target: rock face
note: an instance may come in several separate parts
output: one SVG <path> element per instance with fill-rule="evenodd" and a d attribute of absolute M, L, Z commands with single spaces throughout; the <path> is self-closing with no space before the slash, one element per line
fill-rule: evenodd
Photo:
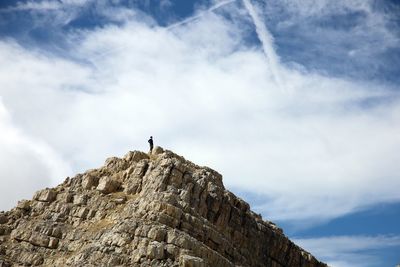
<path fill-rule="evenodd" d="M 262 220 L 260 216 L 251 211 L 248 204 L 224 188 L 221 175 L 215 171 L 206 167 L 200 167 L 169 151 L 165 151 L 161 148 L 154 148 L 152 156 L 138 151 L 130 152 L 123 158 L 109 158 L 104 166 L 67 179 L 56 188 L 41 190 L 34 195 L 33 200 L 20 201 L 16 207 L 10 211 L 0 213 L 0 267 L 9 266 L 180 266 L 186 267 L 263 266 L 305 266 L 310 267 L 327 266 L 290 241 L 277 226 L 270 222 Z"/>

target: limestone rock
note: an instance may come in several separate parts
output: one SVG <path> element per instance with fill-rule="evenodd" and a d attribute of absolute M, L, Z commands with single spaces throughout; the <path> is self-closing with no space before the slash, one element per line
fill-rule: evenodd
<path fill-rule="evenodd" d="M 96 187 L 98 184 L 98 177 L 93 176 L 89 174 L 85 176 L 82 181 L 82 187 L 85 189 L 91 189 L 92 187 Z"/>
<path fill-rule="evenodd" d="M 316 267 L 327 266 L 289 240 L 280 228 L 271 222 L 265 221 L 258 215 L 251 211 L 249 204 L 224 188 L 221 174 L 209 168 L 198 166 L 180 156 L 156 146 L 150 155 L 139 151 L 128 152 L 122 159 L 114 157 L 107 160 L 104 166 L 67 179 L 57 187 L 38 191 L 31 200 L 20 201 L 15 209 L 5 212 L 0 212 L 0 266 L 135 266 L 174 267 L 234 267 L 238 266 L 265 267 L 295 267 L 299 266 Z"/>
<path fill-rule="evenodd" d="M 50 202 L 56 199 L 56 197 L 57 193 L 52 189 L 43 189 L 45 190 L 41 190 L 35 193 L 34 198 L 36 200 L 46 202 Z"/>
<path fill-rule="evenodd" d="M 157 241 L 152 241 L 147 247 L 147 257 L 151 259 L 155 259 L 160 260 L 164 258 L 164 245 L 161 243 Z"/>
<path fill-rule="evenodd" d="M 22 200 L 18 202 L 17 207 L 18 208 L 22 210 L 29 210 L 30 208 L 30 201 L 26 200 Z"/>
<path fill-rule="evenodd" d="M 124 157 L 125 160 L 129 162 L 139 162 L 141 160 L 145 159 L 149 159 L 149 157 L 146 153 L 139 151 L 129 151 Z"/>
<path fill-rule="evenodd" d="M 163 148 L 162 148 L 159 146 L 155 146 L 152 151 L 152 154 L 155 155 L 162 154 L 164 152 Z"/>
<path fill-rule="evenodd" d="M 97 187 L 98 188 L 96 189 L 105 194 L 108 194 L 117 191 L 120 185 L 119 186 L 119 182 L 107 176 L 101 178 Z"/>
<path fill-rule="evenodd" d="M 180 262 L 182 267 L 206 267 L 204 260 L 200 258 L 187 255 L 182 255 L 180 258 Z"/>
<path fill-rule="evenodd" d="M 0 213 L 0 224 L 4 224 L 8 222 L 8 219 L 4 214 Z"/>

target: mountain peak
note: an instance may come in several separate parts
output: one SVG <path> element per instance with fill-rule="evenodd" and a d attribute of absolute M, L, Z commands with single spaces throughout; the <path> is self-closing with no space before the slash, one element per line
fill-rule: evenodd
<path fill-rule="evenodd" d="M 0 266 L 37 265 L 46 266 L 191 266 L 195 267 L 216 266 L 327 266 L 289 240 L 277 226 L 271 222 L 265 221 L 258 215 L 250 210 L 250 205 L 224 188 L 221 174 L 207 167 L 201 167 L 168 150 L 156 146 L 151 153 L 131 151 L 122 158 L 113 157 L 106 160 L 105 165 L 67 179 L 57 187 L 44 189 L 35 193 L 33 199 L 20 201 L 16 207 L 10 211 L 0 213 Z"/>

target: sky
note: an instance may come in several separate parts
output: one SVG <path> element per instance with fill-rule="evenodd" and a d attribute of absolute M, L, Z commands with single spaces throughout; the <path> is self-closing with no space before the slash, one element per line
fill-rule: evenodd
<path fill-rule="evenodd" d="M 36 190 L 57 185 L 68 176 L 101 166 L 107 157 L 122 156 L 130 150 L 148 151 L 147 138 L 154 135 L 155 144 L 171 150 L 200 165 L 209 166 L 222 174 L 226 188 L 250 203 L 252 209 L 278 224 L 291 239 L 321 260 L 335 267 L 360 266 L 375 267 L 400 265 L 400 153 L 400 1 L 346 0 L 279 0 L 273 1 L 251 0 L 96 0 L 1 0 L 0 9 L 0 210 L 12 209 L 20 199 L 30 199 Z"/>

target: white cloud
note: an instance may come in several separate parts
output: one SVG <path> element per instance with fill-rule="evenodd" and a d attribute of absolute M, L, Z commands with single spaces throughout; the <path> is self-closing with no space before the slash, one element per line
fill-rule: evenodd
<path fill-rule="evenodd" d="M 59 180 L 55 177 L 64 177 L 71 172 L 69 167 L 54 150 L 43 141 L 27 136 L 14 126 L 10 117 L 0 100 L 0 159 L 1 181 L 0 193 L 1 197 L 1 204 L 0 209 L 8 209 L 16 205 L 16 202 L 22 198 L 31 199 L 34 191 L 45 187 L 58 185 Z"/>
<path fill-rule="evenodd" d="M 121 26 L 110 26 L 68 35 L 71 54 L 87 64 L 29 51 L 9 42 L 0 42 L 0 92 L 4 105 L 13 118 L 13 125 L 30 138 L 42 141 L 70 164 L 75 172 L 98 166 L 107 156 L 124 154 L 129 149 L 146 150 L 148 136 L 153 135 L 157 144 L 173 150 L 200 164 L 211 166 L 222 173 L 226 186 L 259 194 L 266 198 L 266 203 L 256 208 L 270 219 L 303 220 L 327 220 L 379 202 L 399 201 L 398 187 L 400 137 L 400 109 L 399 96 L 388 88 L 369 83 L 327 77 L 278 65 L 277 69 L 282 80 L 281 91 L 272 78 L 271 68 L 262 51 L 243 45 L 243 25 L 249 18 L 233 22 L 211 12 L 207 12 L 196 20 L 172 29 L 163 28 L 133 20 Z M 11 180 L 2 177 L 2 184 Z M 232 9 L 240 6 L 225 5 Z"/>
<path fill-rule="evenodd" d="M 103 15 L 106 18 L 113 22 L 125 22 L 130 20 L 134 18 L 135 15 L 138 15 L 131 9 L 119 7 L 115 7 L 103 6 L 100 8 L 98 8 L 99 13 Z"/>
<path fill-rule="evenodd" d="M 382 266 L 386 263 L 374 255 L 373 251 L 383 249 L 387 249 L 391 247 L 400 247 L 400 236 L 330 236 L 332 237 L 327 237 L 304 239 L 293 239 L 294 242 L 309 251 L 310 251 L 321 260 L 325 261 L 329 266 L 336 267 L 359 267 Z"/>
<path fill-rule="evenodd" d="M 9 11 L 18 10 L 38 10 L 42 11 L 55 10 L 60 8 L 61 7 L 61 3 L 57 1 L 41 1 L 39 2 L 29 1 L 25 3 L 20 2 L 19 1 L 15 7 L 11 7 L 8 9 Z"/>

